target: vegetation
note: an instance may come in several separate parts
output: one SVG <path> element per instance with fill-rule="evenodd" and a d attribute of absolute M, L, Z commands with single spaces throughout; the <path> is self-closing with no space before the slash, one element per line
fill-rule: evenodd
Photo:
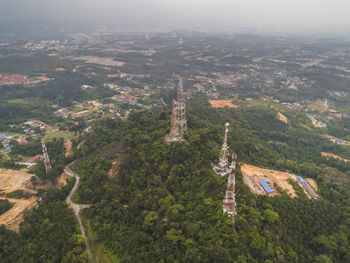
<path fill-rule="evenodd" d="M 13 207 L 13 204 L 6 199 L 3 200 L 2 198 L 0 201 L 0 215 L 1 215 Z"/>
<path fill-rule="evenodd" d="M 68 185 L 59 190 L 53 188 L 41 193 L 43 200 L 38 207 L 33 209 L 25 214 L 24 222 L 20 226 L 20 233 L 18 234 L 8 230 L 2 225 L 0 227 L 0 261 L 11 263 L 29 262 L 36 263 L 57 263 L 61 262 L 68 263 L 84 263 L 88 262 L 87 252 L 85 250 L 85 244 L 83 238 L 78 234 L 79 230 L 72 210 L 68 208 L 65 199 L 74 183 L 74 180 L 70 180 Z"/>
<path fill-rule="evenodd" d="M 63 172 L 64 166 L 68 164 L 71 160 L 71 158 L 66 158 L 65 155 L 64 139 L 63 138 L 57 139 L 52 137 L 52 141 L 46 142 L 48 153 L 50 157 L 51 162 L 52 170 L 49 174 L 46 174 L 44 163 L 42 160 L 38 162 L 36 166 L 34 167 L 33 171 L 39 178 L 44 179 L 48 179 L 52 181 L 53 181 Z"/>
<path fill-rule="evenodd" d="M 147 41 L 148 45 L 156 44 L 156 51 L 151 57 L 134 52 L 145 48 L 141 44 L 122 33 L 116 37 L 134 51 L 119 54 L 114 59 L 127 62 L 122 68 L 104 67 L 72 60 L 59 56 L 47 56 L 46 50 L 37 52 L 1 47 L 0 73 L 23 74 L 33 77 L 43 74 L 51 79 L 31 85 L 0 86 L 0 131 L 23 133 L 21 126 L 9 127 L 35 118 L 60 129 L 46 134 L 47 146 L 53 170 L 47 175 L 42 160 L 32 170 L 43 182 L 54 181 L 73 158 L 78 160 L 72 168 L 81 175 L 81 184 L 73 198 L 76 202 L 95 204 L 82 213 L 95 262 L 324 262 L 350 262 L 350 163 L 322 156 L 320 152 L 329 152 L 350 160 L 350 147 L 334 144 L 323 135 L 330 135 L 349 141 L 350 119 L 327 121 L 328 128 L 315 129 L 303 112 L 287 110 L 282 104 L 260 99 L 260 95 L 269 95 L 284 102 L 301 102 L 328 99 L 330 107 L 350 115 L 350 96 L 336 95 L 334 91 L 349 91 L 350 82 L 341 76 L 345 72 L 328 70 L 316 65 L 306 68 L 301 65 L 308 49 L 324 50 L 328 58 L 324 63 L 349 67 L 345 60 L 334 61 L 333 47 L 326 43 L 315 48 L 312 38 L 302 45 L 301 39 L 293 39 L 291 49 L 287 40 L 240 34 L 231 39 L 220 35 L 209 37 L 199 33 L 193 38 L 186 36 L 181 48 L 171 37 L 171 45 L 166 44 L 166 35 Z M 38 190 L 41 200 L 38 207 L 26 213 L 18 235 L 0 226 L 0 262 L 48 262 L 83 263 L 89 260 L 72 211 L 64 201 L 74 183 L 72 179 L 61 190 L 50 187 Z M 297 182 L 290 181 L 299 197 L 292 199 L 283 191 L 275 198 L 253 195 L 244 183 L 238 168 L 237 191 L 238 213 L 233 224 L 231 219 L 222 214 L 222 201 L 227 179 L 214 175 L 211 163 L 216 162 L 222 141 L 223 123 L 230 122 L 229 147 L 238 153 L 239 163 L 248 163 L 262 167 L 293 172 L 304 177 L 311 177 L 318 183 L 320 200 L 309 200 Z M 175 89 L 163 88 L 174 73 L 186 72 L 185 91 L 202 79 L 205 86 L 206 78 L 229 75 L 237 73 L 234 89 L 216 84 L 217 96 L 231 98 L 236 94 L 240 107 L 236 109 L 212 109 L 205 96 L 190 92 L 194 97 L 188 103 L 188 124 L 190 129 L 183 143 L 166 143 L 163 136 L 169 131 L 170 112 L 156 107 L 160 100 L 169 106 L 176 93 Z M 76 104 L 93 99 L 117 105 L 123 110 L 139 107 L 112 101 L 109 97 L 122 92 L 109 89 L 105 83 L 114 83 L 120 86 L 143 89 L 146 85 L 153 95 L 137 100 L 153 107 L 152 111 L 133 112 L 127 121 L 104 119 L 95 121 L 57 117 L 54 112 L 62 106 L 74 111 L 83 109 Z M 30 140 L 26 145 L 12 141 L 11 161 L 4 154 L 0 154 L 0 168 L 21 169 L 15 162 L 21 158 L 42 153 L 40 140 Z M 50 36 L 64 40 L 63 31 L 43 29 L 33 35 L 27 32 L 19 45 L 32 40 L 37 33 L 43 39 Z M 95 47 L 77 52 L 75 47 L 70 55 L 89 55 L 106 56 L 105 50 Z M 285 88 L 286 77 L 299 77 L 304 84 L 296 89 Z M 308 113 L 317 114 L 325 119 L 330 115 L 320 113 L 324 108 L 318 102 L 307 105 L 313 110 Z M 63 142 L 72 139 L 75 155 L 66 159 Z M 11 208 L 11 202 L 0 200 L 0 214 Z M 115 34 L 107 34 L 100 42 L 114 43 Z M 279 122 L 275 116 L 281 111 L 288 119 L 288 123 Z M 7 195 L 13 198 L 21 198 L 24 192 L 16 191 Z M 274 63 L 266 60 L 270 57 L 277 57 L 286 63 Z M 13 32 L 13 26 L 0 25 L 2 31 Z M 113 171 L 113 163 L 118 158 L 118 171 Z M 74 141 L 73 132 L 80 132 L 80 137 Z M 91 85 L 91 89 L 82 89 L 81 85 Z M 213 92 L 208 84 L 204 92 Z M 88 132 L 82 132 L 87 126 L 91 126 Z M 64 67 L 64 73 L 55 69 Z M 32 184 L 38 183 L 33 175 Z M 70 37 L 68 43 L 75 40 Z"/>
<path fill-rule="evenodd" d="M 20 165 L 16 164 L 14 160 L 8 160 L 6 156 L 4 156 L 0 151 L 0 168 L 9 169 L 18 169 L 22 168 L 22 165 Z"/>
<path fill-rule="evenodd" d="M 23 196 L 24 194 L 22 190 L 18 190 L 11 192 L 6 195 L 7 199 L 8 198 L 20 199 L 24 197 Z"/>
<path fill-rule="evenodd" d="M 80 202 L 97 204 L 85 212 L 97 241 L 118 257 L 121 262 L 297 262 L 319 262 L 326 259 L 335 262 L 346 262 L 350 259 L 348 239 L 350 232 L 347 212 L 349 208 L 348 198 L 340 200 L 338 196 L 349 196 L 349 187 L 340 188 L 327 183 L 327 176 L 317 164 L 331 165 L 319 155 L 321 149 L 328 147 L 341 152 L 341 147 L 335 146 L 323 138 L 297 126 L 304 120 L 291 119 L 292 126 L 276 122 L 275 112 L 258 110 L 234 109 L 214 110 L 204 106 L 205 102 L 197 99 L 193 101 L 188 118 L 190 130 L 184 143 L 166 143 L 163 139 L 169 124 L 168 113 L 160 111 L 155 113 L 141 112 L 132 114 L 127 122 L 107 120 L 100 121 L 91 132 L 84 138 L 85 142 L 78 153 L 83 159 L 73 168 L 82 176 L 78 196 Z M 319 183 L 322 199 L 316 201 L 305 198 L 295 184 L 299 198 L 291 199 L 286 193 L 273 198 L 253 195 L 243 183 L 241 173 L 237 174 L 237 193 L 238 211 L 233 232 L 231 219 L 222 214 L 221 204 L 225 189 L 226 180 L 214 174 L 211 169 L 211 162 L 215 161 L 222 139 L 218 133 L 226 119 L 230 122 L 230 144 L 238 153 L 239 161 L 276 169 L 287 169 L 303 176 L 315 178 Z M 107 176 L 113 159 L 123 150 L 128 156 L 114 181 Z M 283 142 L 283 147 L 265 142 L 272 139 Z M 340 164 L 332 164 L 336 168 L 340 168 Z"/>

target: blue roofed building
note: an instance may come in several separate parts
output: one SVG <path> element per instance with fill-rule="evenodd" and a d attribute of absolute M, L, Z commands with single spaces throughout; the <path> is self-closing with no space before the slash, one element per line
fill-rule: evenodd
<path fill-rule="evenodd" d="M 266 193 L 273 193 L 274 191 L 269 185 L 269 180 L 266 179 L 262 179 L 259 181 L 261 185 L 264 189 Z"/>
<path fill-rule="evenodd" d="M 297 178 L 300 182 L 301 184 L 304 188 L 310 195 L 313 199 L 318 199 L 319 197 L 306 181 L 305 181 L 303 177 L 299 176 L 297 176 Z"/>

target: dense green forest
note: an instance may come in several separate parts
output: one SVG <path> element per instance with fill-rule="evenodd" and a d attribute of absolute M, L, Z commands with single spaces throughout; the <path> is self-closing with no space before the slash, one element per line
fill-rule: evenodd
<path fill-rule="evenodd" d="M 169 131 L 170 112 L 165 110 L 135 112 L 126 120 L 99 119 L 93 126 L 91 132 L 81 135 L 74 145 L 80 144 L 79 149 L 75 149 L 75 158 L 80 160 L 71 168 L 81 175 L 80 186 L 75 197 L 77 203 L 87 203 L 95 205 L 83 211 L 84 218 L 88 220 L 96 240 L 117 257 L 120 262 L 350 262 L 350 220 L 349 164 L 323 158 L 320 151 L 330 151 L 348 158 L 350 153 L 348 148 L 334 144 L 306 127 L 307 120 L 303 115 L 288 116 L 289 123 L 285 124 L 276 120 L 276 110 L 259 108 L 215 109 L 209 107 L 206 97 L 199 96 L 190 100 L 187 114 L 189 130 L 184 142 L 166 143 L 163 136 Z M 87 262 L 87 256 L 72 211 L 63 202 L 74 182 L 70 181 L 68 185 L 60 190 L 48 189 L 39 193 L 43 199 L 39 207 L 26 214 L 19 235 L 0 227 L 0 261 L 9 262 Z M 243 182 L 239 167 L 243 163 L 281 170 L 288 170 L 303 176 L 314 178 L 319 186 L 320 200 L 309 200 L 297 185 L 293 186 L 300 197 L 291 199 L 285 191 L 275 197 L 253 195 Z M 238 213 L 233 224 L 232 219 L 222 213 L 222 200 L 226 186 L 226 180 L 212 172 L 212 163 L 216 162 L 222 141 L 223 125 L 227 120 L 230 124 L 229 141 L 230 148 L 238 153 L 237 193 Z M 39 163 L 34 172 L 43 179 L 55 178 L 70 160 L 65 158 L 62 139 L 46 143 L 53 160 L 53 173 L 45 177 L 43 164 Z M 14 145 L 15 152 L 22 153 L 39 151 L 39 143 L 34 141 L 27 146 Z M 111 164 L 116 160 L 118 169 Z M 113 174 L 108 175 L 112 167 Z"/>
<path fill-rule="evenodd" d="M 40 192 L 40 195 L 43 199 L 38 207 L 33 209 L 25 214 L 24 221 L 21 225 L 19 234 L 8 230 L 3 226 L 0 226 L 0 262 L 15 263 L 56 263 L 60 262 L 71 263 L 83 263 L 87 262 L 87 255 L 83 238 L 79 234 L 79 229 L 72 211 L 65 202 L 66 197 L 73 186 L 75 180 L 70 180 L 68 185 L 60 189 L 51 188 Z"/>
<path fill-rule="evenodd" d="M 190 129 L 184 143 L 166 143 L 163 138 L 169 127 L 169 112 L 141 112 L 131 115 L 128 121 L 103 120 L 97 124 L 93 131 L 84 138 L 85 142 L 78 153 L 82 160 L 73 168 L 82 176 L 78 196 L 80 202 L 97 204 L 84 212 L 99 240 L 123 262 L 346 262 L 350 261 L 349 244 L 349 184 L 339 185 L 326 174 L 323 167 L 337 170 L 342 178 L 348 178 L 349 166 L 343 163 L 325 160 L 319 152 L 326 149 L 348 156 L 350 152 L 299 126 L 306 120 L 295 118 L 290 126 L 276 121 L 275 112 L 258 109 L 229 109 L 215 110 L 207 107 L 203 97 L 191 100 L 188 120 Z M 239 162 L 279 169 L 287 169 L 303 176 L 315 178 L 319 185 L 322 198 L 316 201 L 307 199 L 303 194 L 293 200 L 284 192 L 278 197 L 256 196 L 243 183 L 240 171 L 237 176 L 237 191 L 238 213 L 233 227 L 231 219 L 222 214 L 221 206 L 227 180 L 214 174 L 210 164 L 216 160 L 222 138 L 220 132 L 225 121 L 230 121 L 230 147 L 238 152 Z M 114 159 L 122 162 L 114 179 L 106 176 Z M 282 148 L 268 140 L 283 142 Z"/>

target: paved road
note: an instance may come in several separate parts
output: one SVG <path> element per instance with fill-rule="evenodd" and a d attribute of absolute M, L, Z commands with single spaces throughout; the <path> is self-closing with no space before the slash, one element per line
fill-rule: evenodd
<path fill-rule="evenodd" d="M 90 260 L 92 257 L 92 255 L 85 232 L 82 222 L 80 214 L 80 210 L 84 208 L 88 208 L 92 205 L 88 204 L 75 204 L 71 199 L 73 195 L 77 189 L 79 185 L 80 180 L 80 176 L 76 173 L 71 170 L 70 166 L 76 162 L 71 163 L 65 167 L 64 171 L 66 175 L 73 177 L 77 178 L 76 179 L 74 186 L 69 194 L 66 199 L 67 204 L 73 209 L 78 222 L 80 228 L 81 234 L 85 239 L 86 249 L 88 253 Z"/>
<path fill-rule="evenodd" d="M 26 167 L 29 168 L 37 164 L 35 162 L 31 163 L 27 162 L 16 162 L 16 164 L 28 166 Z"/>

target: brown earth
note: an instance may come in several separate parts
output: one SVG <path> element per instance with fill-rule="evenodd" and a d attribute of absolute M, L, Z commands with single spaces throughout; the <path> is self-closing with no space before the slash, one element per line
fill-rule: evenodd
<path fill-rule="evenodd" d="M 350 160 L 348 159 L 346 159 L 337 155 L 332 153 L 323 152 L 321 153 L 323 157 L 330 158 L 332 158 L 337 159 L 346 163 L 350 162 Z"/>
<path fill-rule="evenodd" d="M 121 163 L 116 160 L 114 160 L 113 162 L 112 160 L 112 165 L 111 169 L 108 172 L 108 176 L 110 179 L 115 178 L 116 178 L 119 172 Z M 120 158 L 120 156 L 118 156 L 119 158 Z M 117 159 L 119 160 L 121 159 L 119 159 Z"/>
<path fill-rule="evenodd" d="M 68 71 L 64 68 L 56 68 L 55 71 L 58 72 L 63 72 Z"/>
<path fill-rule="evenodd" d="M 82 66 L 78 65 L 73 69 L 73 72 L 77 72 L 77 70 Z"/>
<path fill-rule="evenodd" d="M 317 184 L 315 180 L 311 178 L 307 178 L 305 179 L 310 186 L 316 191 L 318 190 L 318 188 Z"/>
<path fill-rule="evenodd" d="M 232 103 L 231 100 L 209 100 L 210 103 L 212 107 L 217 108 L 222 108 L 226 107 L 233 108 L 238 108 L 239 106 Z"/>
<path fill-rule="evenodd" d="M 28 199 L 21 199 L 3 198 L 1 197 L 0 199 L 6 199 L 10 201 L 12 203 L 14 203 L 14 206 L 9 210 L 0 216 L 0 225 L 3 224 L 9 229 L 18 232 L 19 230 L 19 224 L 22 222 L 23 218 L 23 213 L 25 210 L 33 208 L 35 206 L 38 199 L 38 198 L 33 196 Z"/>
<path fill-rule="evenodd" d="M 30 182 L 30 178 L 34 175 L 33 174 L 29 174 L 26 169 L 18 170 L 4 169 L 0 169 L 0 193 L 9 193 L 18 190 L 27 190 L 26 185 Z"/>
<path fill-rule="evenodd" d="M 67 184 L 67 180 L 66 180 L 67 178 L 65 174 L 66 173 L 63 173 L 58 177 L 56 182 L 58 186 L 65 186 Z"/>
<path fill-rule="evenodd" d="M 4 195 L 14 191 L 21 190 L 26 192 L 26 195 L 36 194 L 36 191 L 30 189 L 32 186 L 30 179 L 33 175 L 28 173 L 26 169 L 18 170 L 4 169 L 0 169 L 0 194 Z M 25 210 L 32 208 L 36 205 L 37 197 L 33 196 L 26 199 L 16 199 L 10 198 L 0 197 L 2 199 L 7 199 L 15 205 L 12 208 L 0 216 L 0 225 L 3 224 L 8 228 L 18 232 L 19 225 L 23 218 L 22 215 Z"/>
<path fill-rule="evenodd" d="M 256 194 L 273 196 L 278 194 L 274 184 L 276 184 L 283 189 L 286 190 L 291 197 L 295 197 L 297 196 L 293 187 L 288 181 L 288 179 L 292 179 L 300 184 L 296 177 L 286 172 L 282 172 L 273 170 L 265 169 L 250 165 L 244 164 L 241 168 L 243 175 L 244 183 L 249 186 L 252 192 Z M 267 194 L 261 185 L 259 181 L 259 180 L 263 179 L 268 179 L 270 183 L 269 184 L 274 191 L 273 193 Z M 307 196 L 310 197 L 308 193 L 304 190 Z"/>
<path fill-rule="evenodd" d="M 288 123 L 288 118 L 281 113 L 279 111 L 277 115 L 278 120 L 279 120 L 284 123 Z"/>
<path fill-rule="evenodd" d="M 72 143 L 69 139 L 68 141 L 64 142 L 64 146 L 66 150 L 65 157 L 69 157 L 73 155 L 72 147 Z"/>

